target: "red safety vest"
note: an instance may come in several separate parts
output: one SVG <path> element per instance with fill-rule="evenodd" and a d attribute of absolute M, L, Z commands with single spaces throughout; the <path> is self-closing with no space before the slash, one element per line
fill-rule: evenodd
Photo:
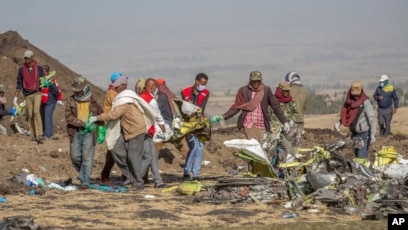
<path fill-rule="evenodd" d="M 183 96 L 185 101 L 192 102 L 193 87 L 191 86 L 182 90 L 181 92 Z M 207 96 L 208 96 L 209 92 L 207 89 L 202 90 L 198 96 L 197 103 L 196 105 L 200 107 L 201 107 L 202 102 L 204 101 Z"/>
<path fill-rule="evenodd" d="M 144 99 L 147 103 L 151 103 L 149 102 L 154 98 L 153 95 L 145 90 L 144 89 L 140 95 L 140 97 Z M 155 130 L 155 125 L 153 124 L 149 127 L 148 131 L 148 135 L 152 137 L 154 136 Z"/>

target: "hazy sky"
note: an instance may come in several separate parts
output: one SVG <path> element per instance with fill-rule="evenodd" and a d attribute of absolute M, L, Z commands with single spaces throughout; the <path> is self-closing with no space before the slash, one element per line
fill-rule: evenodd
<path fill-rule="evenodd" d="M 284 75 L 290 71 L 299 71 L 304 82 L 311 84 L 315 81 L 348 78 L 363 78 L 386 73 L 391 76 L 402 77 L 407 72 L 408 50 L 408 1 L 404 0 L 300 0 L 296 1 L 222 0 L 201 1 L 187 0 L 146 1 L 124 0 L 113 1 L 108 0 L 67 1 L 43 0 L 29 1 L 2 1 L 0 9 L 0 34 L 10 30 L 16 31 L 23 37 L 76 72 L 85 76 L 99 86 L 107 86 L 112 71 L 121 71 L 131 79 L 131 86 L 140 77 L 165 77 L 171 87 L 183 87 L 192 83 L 197 72 L 206 72 L 210 77 L 209 86 L 215 88 L 236 87 L 247 83 L 249 72 L 256 69 L 262 71 L 266 82 L 272 84 L 283 79 Z M 217 79 L 228 80 L 220 85 Z"/>

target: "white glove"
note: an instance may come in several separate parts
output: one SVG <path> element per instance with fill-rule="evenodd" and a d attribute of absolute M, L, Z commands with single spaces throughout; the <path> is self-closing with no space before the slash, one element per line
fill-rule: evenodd
<path fill-rule="evenodd" d="M 97 121 L 97 116 L 92 116 L 89 118 L 89 122 L 93 123 Z"/>
<path fill-rule="evenodd" d="M 292 127 L 294 126 L 294 123 L 292 119 L 290 120 L 289 121 L 289 126 Z"/>
<path fill-rule="evenodd" d="M 65 105 L 64 104 L 61 100 L 58 100 L 57 103 L 61 105 Z"/>
<path fill-rule="evenodd" d="M 285 122 L 284 125 L 284 129 L 285 133 L 288 133 L 290 129 L 290 126 L 288 122 Z"/>
<path fill-rule="evenodd" d="M 341 122 L 336 122 L 334 126 L 334 128 L 336 131 L 340 131 Z"/>
<path fill-rule="evenodd" d="M 18 98 L 16 97 L 14 97 L 13 102 L 14 106 L 18 106 L 18 102 L 17 104 Z"/>
<path fill-rule="evenodd" d="M 370 143 L 374 143 L 376 140 L 375 136 L 373 134 L 370 138 Z"/>

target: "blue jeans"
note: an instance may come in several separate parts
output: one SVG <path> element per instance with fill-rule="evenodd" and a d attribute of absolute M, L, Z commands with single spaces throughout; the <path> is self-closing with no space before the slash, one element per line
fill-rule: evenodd
<path fill-rule="evenodd" d="M 200 142 L 198 138 L 194 135 L 191 135 L 187 140 L 188 145 L 189 149 L 186 159 L 184 169 L 184 175 L 190 175 L 191 170 L 193 174 L 193 177 L 198 177 L 200 173 L 201 169 L 202 158 L 204 147 L 204 143 Z"/>
<path fill-rule="evenodd" d="M 93 142 L 93 133 L 88 133 L 84 135 L 79 134 L 77 131 L 70 145 L 70 153 L 71 161 L 74 167 L 79 174 L 79 178 L 82 184 L 89 185 L 90 181 L 90 177 L 92 173 L 93 164 L 94 150 L 95 146 Z"/>
<path fill-rule="evenodd" d="M 362 158 L 366 159 L 368 156 L 369 139 L 369 133 L 367 130 L 366 132 L 358 133 L 352 133 L 351 138 L 354 143 L 354 152 L 356 157 L 358 158 Z"/>
<path fill-rule="evenodd" d="M 44 136 L 48 138 L 51 138 L 53 133 L 52 134 L 53 122 L 53 115 L 56 105 L 55 101 L 54 103 L 45 104 L 43 110 L 44 108 Z"/>

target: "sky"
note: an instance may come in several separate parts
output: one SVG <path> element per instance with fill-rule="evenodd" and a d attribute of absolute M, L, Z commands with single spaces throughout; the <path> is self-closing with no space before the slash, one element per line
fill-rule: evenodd
<path fill-rule="evenodd" d="M 262 71 L 265 83 L 273 85 L 282 80 L 287 72 L 298 71 L 303 82 L 311 85 L 339 81 L 343 79 L 375 79 L 386 72 L 390 77 L 401 78 L 406 77 L 406 64 L 408 60 L 408 0 L 289 0 L 285 1 L 265 0 L 209 0 L 205 1 L 183 0 L 155 0 L 149 1 L 127 0 L 110 1 L 105 0 L 69 1 L 41 0 L 32 1 L 15 0 L 2 2 L 0 10 L 0 34 L 10 30 L 16 31 L 24 38 L 76 72 L 86 77 L 98 86 L 105 87 L 109 82 L 110 74 L 117 70 L 129 77 L 132 89 L 138 78 L 159 77 L 165 78 L 172 89 L 177 90 L 193 83 L 195 75 L 200 72 L 206 73 L 210 79 L 207 85 L 217 91 L 229 89 L 235 90 L 248 82 L 249 71 L 257 70 Z"/>

